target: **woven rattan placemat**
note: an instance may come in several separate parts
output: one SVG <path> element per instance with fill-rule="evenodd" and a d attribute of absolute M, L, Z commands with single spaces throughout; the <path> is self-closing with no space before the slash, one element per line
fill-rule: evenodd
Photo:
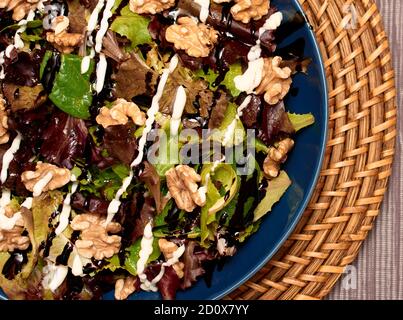
<path fill-rule="evenodd" d="M 226 299 L 322 299 L 328 294 L 347 266 L 352 263 L 379 213 L 379 209 L 385 193 L 393 159 L 397 124 L 396 92 L 390 51 L 387 37 L 383 27 L 381 17 L 373 0 L 299 0 L 302 5 L 310 23 L 314 28 L 324 62 L 329 90 L 329 134 L 325 158 L 318 183 L 310 203 L 296 229 L 273 259 L 250 280 L 226 297 Z"/>

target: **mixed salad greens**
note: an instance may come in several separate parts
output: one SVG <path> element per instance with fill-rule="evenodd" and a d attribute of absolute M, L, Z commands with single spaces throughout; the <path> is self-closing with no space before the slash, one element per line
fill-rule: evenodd
<path fill-rule="evenodd" d="M 0 220 L 0 287 L 10 299 L 101 299 L 106 292 L 115 289 L 115 299 L 125 299 L 140 290 L 159 291 L 164 299 L 174 299 L 177 291 L 189 288 L 203 275 L 208 280 L 215 267 L 235 254 L 240 245 L 259 228 L 262 219 L 280 199 L 292 182 L 282 167 L 292 149 L 296 132 L 314 123 L 313 115 L 288 113 L 284 103 L 296 73 L 306 73 L 310 60 L 297 45 L 277 48 L 282 39 L 305 23 L 300 13 L 280 12 L 267 0 L 244 1 L 240 0 L 48 0 L 22 0 L 16 3 L 4 0 L 0 5 L 0 157 L 1 179 Z"/>

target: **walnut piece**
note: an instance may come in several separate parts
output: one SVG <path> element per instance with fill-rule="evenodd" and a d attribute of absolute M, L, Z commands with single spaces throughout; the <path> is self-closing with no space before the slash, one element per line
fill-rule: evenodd
<path fill-rule="evenodd" d="M 130 10 L 135 13 L 142 14 L 155 14 L 161 12 L 174 6 L 175 4 L 175 0 L 130 0 L 129 5 Z"/>
<path fill-rule="evenodd" d="M 125 279 L 118 279 L 115 284 L 115 299 L 118 300 L 124 300 L 128 298 L 132 293 L 136 291 L 136 286 L 137 278 L 133 277 L 134 276 L 130 276 Z"/>
<path fill-rule="evenodd" d="M 145 124 L 146 118 L 145 113 L 141 111 L 137 105 L 133 102 L 129 102 L 122 98 L 116 100 L 113 104 L 111 109 L 104 107 L 101 108 L 99 114 L 96 118 L 97 123 L 101 125 L 105 128 L 109 126 L 116 125 L 123 125 L 127 123 L 130 117 L 136 125 L 141 126 Z"/>
<path fill-rule="evenodd" d="M 277 147 L 271 147 L 265 160 L 264 159 L 263 168 L 266 178 L 274 178 L 278 176 L 280 168 L 280 164 L 285 162 L 287 158 L 287 155 L 294 145 L 294 141 L 289 138 L 280 141 Z"/>
<path fill-rule="evenodd" d="M 29 11 L 31 10 L 35 10 L 38 6 L 39 0 L 0 0 L 0 9 L 6 9 L 6 11 L 13 11 L 13 15 L 12 16 L 13 20 L 19 21 L 26 17 Z"/>
<path fill-rule="evenodd" d="M 270 5 L 270 0 L 235 0 L 236 4 L 231 7 L 230 11 L 233 17 L 236 21 L 240 21 L 244 23 L 249 23 L 251 19 L 258 20 L 268 13 Z"/>
<path fill-rule="evenodd" d="M 188 212 L 192 212 L 197 206 L 204 206 L 206 202 L 206 198 L 205 191 L 203 187 L 198 187 L 197 183 L 201 181 L 201 177 L 196 172 L 194 169 L 186 165 L 179 165 L 174 168 L 169 169 L 166 173 L 167 185 L 170 193 L 174 199 L 179 209 L 184 210 Z"/>
<path fill-rule="evenodd" d="M 0 96 L 0 144 L 3 144 L 8 142 L 9 140 L 9 135 L 7 130 L 8 128 L 8 118 L 7 113 L 5 109 L 5 103 L 4 99 Z"/>
<path fill-rule="evenodd" d="M 109 235 L 108 233 L 116 234 L 121 230 L 121 225 L 115 222 L 111 222 L 105 227 L 106 218 L 103 218 L 96 214 L 90 213 L 76 215 L 70 225 L 73 230 L 81 231 L 81 239 L 77 240 L 75 244 L 79 254 L 84 257 L 89 259 L 94 258 L 98 260 L 101 260 L 105 258 L 111 258 L 114 254 L 118 253 L 121 245 L 121 237 L 116 235 Z"/>
<path fill-rule="evenodd" d="M 69 21 L 68 17 L 64 16 L 59 16 L 54 19 L 52 24 L 52 28 L 55 32 L 47 32 L 46 37 L 48 42 L 52 43 L 56 49 L 63 53 L 67 54 L 73 52 L 74 48 L 80 46 L 84 39 L 84 35 L 77 33 L 70 33 L 67 31 L 69 26 Z"/>
<path fill-rule="evenodd" d="M 31 191 L 35 197 L 39 196 L 43 192 L 56 189 L 62 187 L 70 182 L 71 174 L 69 170 L 65 168 L 60 168 L 54 165 L 47 163 L 38 162 L 35 171 L 26 171 L 21 174 L 21 179 L 25 186 L 27 190 Z"/>
<path fill-rule="evenodd" d="M 278 56 L 264 59 L 264 65 L 263 69 L 262 80 L 256 91 L 257 94 L 262 94 L 264 91 L 264 98 L 267 103 L 273 105 L 278 103 L 282 99 L 283 99 L 290 89 L 292 81 L 291 77 L 292 71 L 289 67 L 281 67 L 282 58 Z"/>
<path fill-rule="evenodd" d="M 173 257 L 173 253 L 178 249 L 178 246 L 174 243 L 167 240 L 163 238 L 160 238 L 158 242 L 159 247 L 165 258 L 167 260 L 171 259 Z M 182 262 L 178 262 L 173 265 L 172 266 L 179 278 L 183 278 L 184 274 L 183 270 L 184 268 L 184 263 Z"/>
<path fill-rule="evenodd" d="M 26 250 L 30 244 L 30 240 L 28 236 L 22 236 L 24 229 L 24 221 L 21 215 L 18 213 L 19 217 L 15 216 L 18 212 L 13 210 L 9 205 L 4 208 L 4 216 L 9 219 L 16 218 L 14 226 L 10 229 L 4 229 L 0 228 L 0 252 L 5 251 L 12 252 L 15 250 Z"/>
<path fill-rule="evenodd" d="M 167 41 L 173 43 L 176 49 L 185 51 L 189 56 L 196 57 L 207 57 L 210 51 L 217 41 L 218 37 L 217 31 L 210 27 L 202 23 L 198 23 L 193 19 L 189 17 L 182 17 L 177 20 L 177 24 L 172 25 L 167 28 L 165 37 Z"/>

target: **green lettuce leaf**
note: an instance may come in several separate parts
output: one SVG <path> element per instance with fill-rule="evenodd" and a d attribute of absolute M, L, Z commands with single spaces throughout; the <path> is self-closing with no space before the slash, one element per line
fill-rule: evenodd
<path fill-rule="evenodd" d="M 77 118 L 86 119 L 90 117 L 89 109 L 91 105 L 93 96 L 90 81 L 90 76 L 94 69 L 94 62 L 92 59 L 91 61 L 89 70 L 85 74 L 81 74 L 81 65 L 82 57 L 71 54 L 64 54 L 61 58 L 61 64 L 60 69 L 55 78 L 55 79 L 51 94 L 49 96 L 50 100 L 61 110 Z"/>
<path fill-rule="evenodd" d="M 262 221 L 263 220 L 259 220 L 257 221 L 252 223 L 248 226 L 243 231 L 239 232 L 239 234 L 237 240 L 241 243 L 243 242 L 250 236 L 258 230 Z"/>
<path fill-rule="evenodd" d="M 256 208 L 254 212 L 254 222 L 260 219 L 269 212 L 270 212 L 274 204 L 279 201 L 288 188 L 292 184 L 290 179 L 285 171 L 281 171 L 278 177 L 274 179 L 269 181 L 266 191 L 265 197 L 261 201 Z"/>
<path fill-rule="evenodd" d="M 29 21 L 27 24 L 27 29 L 29 29 L 42 28 L 42 25 L 43 23 L 41 19 L 37 19 L 35 20 Z M 15 30 L 19 29 L 21 26 L 17 23 L 10 25 L 2 29 L 0 32 L 1 33 L 7 30 L 11 30 L 9 29 Z"/>
<path fill-rule="evenodd" d="M 200 226 L 201 230 L 201 242 L 202 246 L 207 247 L 209 246 L 209 240 L 214 240 L 214 234 L 218 226 L 217 212 L 218 212 L 228 205 L 236 195 L 239 189 L 239 178 L 234 169 L 230 164 L 220 163 L 212 170 L 214 164 L 204 164 L 201 172 L 202 184 L 207 187 L 206 198 L 206 205 L 201 208 Z M 220 184 L 220 188 L 218 190 L 215 183 Z"/>
<path fill-rule="evenodd" d="M 235 87 L 234 78 L 237 76 L 242 74 L 242 67 L 240 63 L 236 63 L 232 65 L 229 68 L 228 72 L 226 74 L 224 79 L 220 84 L 225 86 L 230 92 L 233 97 L 237 97 L 240 93 L 240 91 Z M 206 73 L 201 69 L 196 72 L 196 76 L 197 76 L 204 79 L 208 82 L 211 89 L 214 89 L 213 84 L 217 78 L 219 74 L 214 72 L 211 68 Z"/>
<path fill-rule="evenodd" d="M 141 248 L 141 238 L 140 238 L 132 245 L 128 248 L 127 247 L 128 255 L 125 261 L 125 267 L 127 271 L 133 275 L 137 275 L 137 263 L 139 259 L 139 255 Z M 153 251 L 149 257 L 147 261 L 147 263 L 149 263 L 158 259 L 161 254 L 158 243 L 158 238 L 154 238 L 153 243 Z"/>
<path fill-rule="evenodd" d="M 49 60 L 52 57 L 53 53 L 52 51 L 47 50 L 45 53 L 45 54 L 40 65 L 40 79 L 42 78 L 44 71 Z"/>
<path fill-rule="evenodd" d="M 289 113 L 288 111 L 288 116 L 296 132 L 304 128 L 313 124 L 314 124 L 315 120 L 314 116 L 310 113 L 306 114 L 301 114 Z"/>
<path fill-rule="evenodd" d="M 94 166 L 87 172 L 87 176 L 79 180 L 80 187 L 80 191 L 86 191 L 98 197 L 102 196 L 109 201 L 113 199 L 117 191 L 121 186 L 124 178 L 126 178 L 129 174 L 129 168 L 122 164 L 118 164 L 103 170 L 101 170 Z M 124 193 L 121 198 L 125 198 L 128 194 Z M 130 188 L 127 190 L 130 191 Z"/>
<path fill-rule="evenodd" d="M 119 34 L 119 35 L 127 37 L 131 42 L 132 48 L 142 44 L 152 43 L 152 40 L 148 30 L 148 26 L 150 19 L 130 11 L 129 6 L 125 6 L 121 11 L 119 16 L 114 20 L 110 27 L 111 30 Z"/>

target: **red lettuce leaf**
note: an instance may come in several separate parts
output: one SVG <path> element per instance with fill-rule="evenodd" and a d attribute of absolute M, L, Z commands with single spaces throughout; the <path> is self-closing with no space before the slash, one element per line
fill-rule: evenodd
<path fill-rule="evenodd" d="M 40 151 L 43 156 L 46 160 L 59 166 L 63 166 L 70 169 L 74 166 L 73 159 L 82 157 L 86 146 L 88 131 L 83 120 L 70 116 L 62 112 L 57 112 L 53 117 L 51 122 L 43 134 L 43 144 Z"/>

